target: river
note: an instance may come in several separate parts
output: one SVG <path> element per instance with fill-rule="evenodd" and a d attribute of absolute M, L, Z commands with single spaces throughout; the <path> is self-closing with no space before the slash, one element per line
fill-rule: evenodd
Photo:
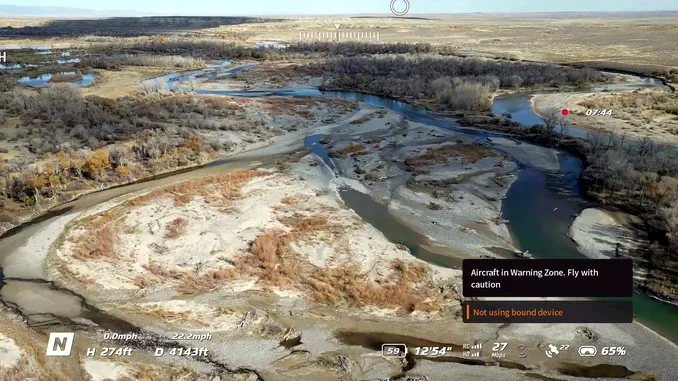
<path fill-rule="evenodd" d="M 503 216 L 509 220 L 508 226 L 517 247 L 528 251 L 538 258 L 583 258 L 566 233 L 574 215 L 586 207 L 595 206 L 583 199 L 577 180 L 583 167 L 581 161 L 569 154 L 560 152 L 560 170 L 552 173 L 525 165 L 520 171 L 517 179 L 510 188 L 503 203 Z M 84 210 L 121 195 L 202 175 L 258 165 L 263 158 L 245 160 L 221 160 L 218 165 L 203 167 L 164 177 L 91 194 L 73 202 L 60 206 L 50 218 L 42 219 L 24 229 L 17 229 L 0 238 L 0 267 L 5 268 L 21 255 L 17 249 L 29 241 L 32 236 L 64 214 Z M 30 322 L 36 324 L 58 317 L 71 318 L 86 315 L 94 321 L 106 321 L 107 316 L 91 317 L 96 313 L 71 293 L 39 280 L 45 278 L 45 274 L 41 271 L 22 277 L 30 281 L 8 278 L 0 291 L 0 299 L 32 317 Z M 384 97 L 351 92 L 320 91 L 316 89 L 298 89 L 254 91 L 196 90 L 198 94 L 256 97 L 277 95 L 294 96 L 318 96 L 340 98 L 362 102 L 394 111 L 416 122 L 471 134 L 479 141 L 504 136 L 504 134 L 463 127 L 456 124 L 439 120 L 420 107 Z M 391 218 L 385 207 L 380 210 L 377 203 L 350 192 L 342 192 L 342 196 L 349 207 L 353 207 L 366 220 L 382 231 L 388 237 L 404 237 L 413 254 L 442 266 L 457 267 L 459 262 L 442 259 L 433 253 L 421 249 L 421 237 L 417 232 L 406 230 Z M 635 315 L 639 321 L 675 343 L 678 343 L 678 326 L 672 323 L 678 320 L 678 307 L 655 300 L 642 293 L 636 293 L 633 298 Z M 538 117 L 532 113 L 528 95 L 509 95 L 495 98 L 495 107 L 515 115 L 514 121 L 537 121 Z M 169 74 L 155 84 L 174 89 L 178 83 L 199 80 L 205 76 L 207 70 L 214 75 L 225 76 L 247 68 L 242 66 L 223 71 L 221 64 L 204 70 Z M 317 139 L 307 139 L 306 144 L 310 148 Z M 371 208 L 375 209 L 368 214 L 363 211 Z M 152 80 L 143 85 L 154 85 Z M 625 82 L 626 89 L 633 85 Z"/>

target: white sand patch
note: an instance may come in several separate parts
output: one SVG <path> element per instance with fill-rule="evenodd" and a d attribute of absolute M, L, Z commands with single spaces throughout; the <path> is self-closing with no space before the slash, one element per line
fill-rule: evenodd
<path fill-rule="evenodd" d="M 318 267 L 327 267 L 334 254 L 334 250 L 335 249 L 323 242 L 314 242 L 304 241 L 302 242 L 293 242 L 290 247 L 296 252 L 303 253 L 310 263 Z"/>
<path fill-rule="evenodd" d="M 256 280 L 252 279 L 249 280 L 237 281 L 227 285 L 220 289 L 223 291 L 234 293 L 238 293 L 257 288 L 256 287 Z"/>
<path fill-rule="evenodd" d="M 368 194 L 370 193 L 369 189 L 362 184 L 359 180 L 351 179 L 344 177 L 338 177 L 333 179 L 330 186 L 335 191 L 341 188 L 346 187 L 351 188 L 357 191 L 363 193 Z"/>
<path fill-rule="evenodd" d="M 366 306 L 360 310 L 360 313 L 365 313 L 371 315 L 375 317 L 389 318 L 395 316 L 399 308 L 380 308 L 373 306 Z"/>
<path fill-rule="evenodd" d="M 493 137 L 491 142 L 495 148 L 501 150 L 515 159 L 522 164 L 538 168 L 548 171 L 556 171 L 560 169 L 560 164 L 557 153 L 558 151 L 553 149 L 522 142 L 519 143 L 510 139 Z"/>
<path fill-rule="evenodd" d="M 26 354 L 20 347 L 16 345 L 15 341 L 11 338 L 7 337 L 0 332 L 0 368 L 12 368 L 18 365 L 20 360 Z"/>
<path fill-rule="evenodd" d="M 282 298 L 295 298 L 293 299 L 301 298 L 304 296 L 301 292 L 294 290 L 285 289 L 273 288 L 272 291 L 277 295 Z"/>
<path fill-rule="evenodd" d="M 644 243 L 644 233 L 618 222 L 614 215 L 601 209 L 590 208 L 582 211 L 572 224 L 569 231 L 570 236 L 577 244 L 580 251 L 587 256 L 591 258 L 603 259 L 616 257 L 616 243 L 621 243 L 620 252 L 622 256 L 631 254 Z"/>
<path fill-rule="evenodd" d="M 117 380 L 123 377 L 131 377 L 131 369 L 127 365 L 111 361 L 97 360 L 86 358 L 83 365 L 84 368 L 93 381 Z"/>

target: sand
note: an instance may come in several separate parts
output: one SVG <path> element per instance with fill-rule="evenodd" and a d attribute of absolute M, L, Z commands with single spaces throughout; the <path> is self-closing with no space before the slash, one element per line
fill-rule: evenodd
<path fill-rule="evenodd" d="M 368 193 L 388 207 L 389 212 L 411 227 L 427 236 L 432 244 L 446 247 L 449 254 L 457 256 L 497 256 L 486 247 L 502 247 L 514 251 L 506 225 L 500 222 L 501 201 L 513 180 L 518 165 L 494 151 L 486 151 L 497 156 L 482 158 L 470 164 L 451 159 L 446 162 L 437 163 L 415 177 L 404 169 L 406 160 L 433 150 L 457 144 L 473 145 L 474 137 L 465 134 L 404 120 L 397 114 L 388 110 L 375 109 L 372 113 L 366 114 L 363 122 L 334 129 L 326 149 L 330 152 L 339 152 L 352 144 L 362 146 L 362 152 L 358 155 L 333 156 L 332 160 L 337 168 L 338 177 L 337 181 L 364 193 Z M 434 197 L 432 193 L 434 189 L 452 193 L 454 201 L 445 197 Z M 491 180 L 497 176 L 503 177 L 504 185 L 500 186 Z M 440 204 L 442 210 L 429 210 L 430 203 Z M 405 185 L 415 179 L 415 186 Z M 525 152 L 533 146 L 525 146 Z M 506 139 L 508 144 L 514 144 Z"/>
<path fill-rule="evenodd" d="M 641 114 L 634 114 L 622 109 L 608 107 L 607 110 L 612 110 L 612 115 L 606 115 L 586 116 L 587 107 L 579 104 L 584 101 L 619 94 L 619 92 L 603 92 L 601 93 L 555 93 L 534 95 L 531 100 L 532 106 L 536 114 L 543 114 L 550 109 L 568 109 L 569 113 L 566 118 L 569 124 L 579 129 L 592 132 L 601 131 L 605 133 L 610 132 L 620 136 L 625 136 L 629 139 L 638 140 L 645 138 L 664 143 L 674 144 L 678 143 L 678 125 L 673 115 L 660 112 L 645 112 Z"/>
<path fill-rule="evenodd" d="M 84 360 L 83 366 L 93 381 L 117 380 L 123 377 L 127 377 L 131 376 L 129 367 L 124 364 L 110 361 L 100 360 L 96 360 L 89 358 Z"/>
<path fill-rule="evenodd" d="M 619 212 L 614 213 L 599 209 L 594 208 L 590 208 L 582 211 L 573 222 L 570 228 L 569 233 L 570 237 L 577 243 L 579 250 L 589 258 L 599 259 L 614 258 L 616 252 L 615 250 L 617 242 L 621 244 L 620 255 L 624 257 L 628 256 L 632 256 L 635 251 L 647 244 L 646 238 L 646 233 L 627 225 L 619 222 L 619 220 L 629 216 Z"/>
<path fill-rule="evenodd" d="M 354 263 L 363 271 L 374 269 L 377 264 L 395 259 L 412 260 L 411 256 L 388 241 L 374 228 L 361 222 L 354 213 L 341 205 L 333 194 L 322 195 L 323 188 L 314 186 L 308 181 L 282 173 L 273 173 L 253 180 L 242 189 L 244 197 L 235 203 L 231 212 L 225 213 L 198 198 L 179 208 L 172 206 L 172 202 L 163 197 L 131 210 L 121 223 L 131 234 L 121 234 L 117 250 L 123 256 L 118 260 L 107 259 L 82 261 L 69 256 L 74 244 L 70 240 L 87 233 L 75 229 L 67 233 L 65 243 L 57 250 L 57 254 L 64 262 L 69 270 L 85 278 L 93 278 L 99 287 L 108 290 L 139 289 L 134 281 L 138 276 L 154 278 L 146 269 L 150 264 L 169 269 L 187 269 L 200 268 L 201 273 L 226 267 L 242 253 L 246 251 L 253 240 L 265 230 L 288 228 L 278 220 L 290 212 L 278 212 L 284 198 L 290 196 L 309 199 L 304 204 L 304 211 L 311 215 L 326 215 L 325 210 L 331 211 L 332 221 L 353 227 L 350 234 L 342 241 L 335 241 L 328 245 L 322 237 L 307 240 L 295 246 L 316 266 L 339 266 L 343 263 Z M 167 239 L 164 235 L 166 224 L 177 218 L 183 218 L 189 221 L 186 233 L 175 239 Z M 298 164 L 304 167 L 304 173 L 310 178 L 324 178 L 321 167 L 311 167 L 313 160 L 309 156 Z M 165 288 L 173 282 L 166 278 L 162 284 Z"/>
<path fill-rule="evenodd" d="M 20 359 L 24 356 L 24 351 L 18 346 L 17 346 L 15 341 L 1 333 L 0 334 L 0 368 L 12 368 L 18 365 Z"/>

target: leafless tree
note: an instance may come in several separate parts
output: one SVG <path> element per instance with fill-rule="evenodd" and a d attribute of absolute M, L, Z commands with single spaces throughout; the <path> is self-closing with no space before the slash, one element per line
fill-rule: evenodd
<path fill-rule="evenodd" d="M 569 130 L 569 125 L 565 119 L 563 118 L 559 118 L 557 125 L 558 132 L 562 139 L 567 134 Z"/>
<path fill-rule="evenodd" d="M 551 142 L 552 135 L 557 126 L 566 123 L 562 119 L 560 112 L 557 108 L 550 108 L 545 110 L 541 116 L 544 126 L 544 132 L 547 143 Z"/>

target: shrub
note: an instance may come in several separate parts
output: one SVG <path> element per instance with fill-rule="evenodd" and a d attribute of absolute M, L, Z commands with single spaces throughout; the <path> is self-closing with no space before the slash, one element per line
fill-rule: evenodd
<path fill-rule="evenodd" d="M 433 202 L 430 202 L 428 205 L 428 209 L 433 210 L 441 210 L 444 208 L 441 205 Z"/>
<path fill-rule="evenodd" d="M 380 181 L 381 179 L 381 178 L 378 173 L 372 172 L 365 174 L 365 180 L 372 181 Z"/>
<path fill-rule="evenodd" d="M 185 234 L 188 226 L 188 222 L 185 218 L 177 217 L 166 225 L 166 230 L 165 237 L 171 239 L 175 239 Z"/>

